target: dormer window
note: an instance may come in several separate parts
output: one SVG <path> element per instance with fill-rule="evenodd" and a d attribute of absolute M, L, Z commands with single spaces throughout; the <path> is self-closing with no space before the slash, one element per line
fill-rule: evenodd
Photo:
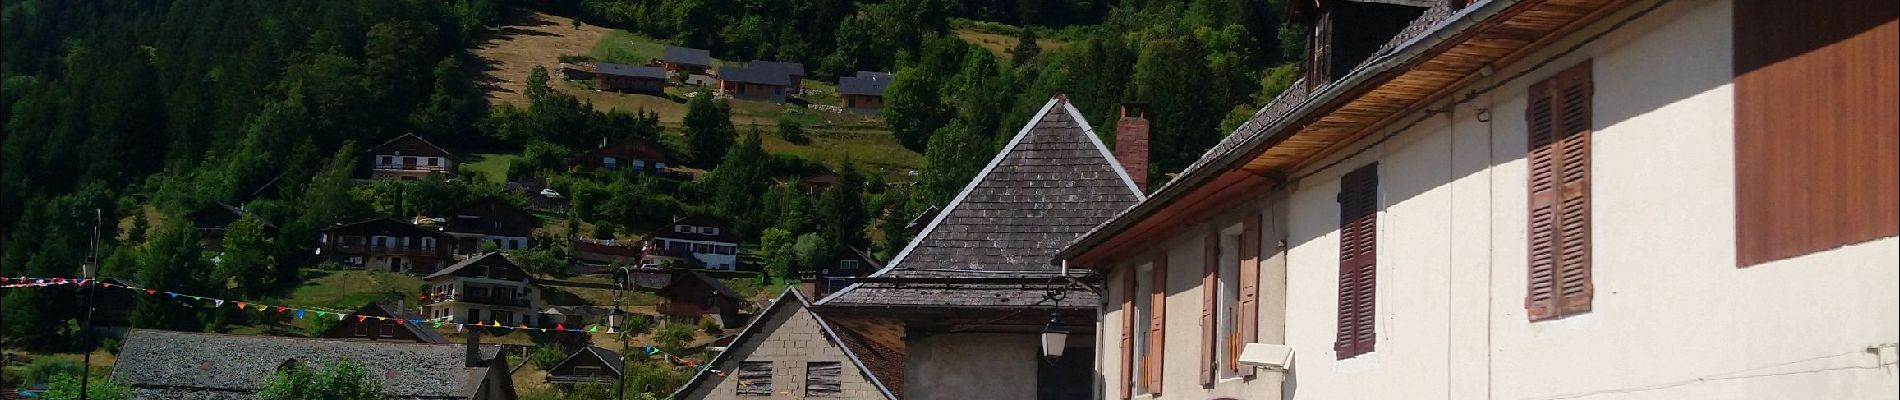
<path fill-rule="evenodd" d="M 1426 12 L 1429 1 L 1405 0 L 1320 0 L 1308 2 L 1292 2 L 1289 8 L 1288 21 L 1307 26 L 1306 82 L 1313 87 L 1322 86 L 1343 77 L 1375 55 L 1390 41 Z"/>
<path fill-rule="evenodd" d="M 675 225 L 675 233 L 691 233 L 695 232 L 695 228 L 691 226 L 685 225 Z"/>
<path fill-rule="evenodd" d="M 854 271 L 858 268 L 859 264 L 858 260 L 839 260 L 839 269 L 842 271 Z"/>
<path fill-rule="evenodd" d="M 704 235 L 715 235 L 719 234 L 719 229 L 714 227 L 698 227 L 698 233 Z"/>

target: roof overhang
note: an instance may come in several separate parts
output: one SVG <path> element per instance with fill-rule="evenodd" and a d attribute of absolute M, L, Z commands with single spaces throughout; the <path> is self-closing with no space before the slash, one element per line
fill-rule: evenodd
<path fill-rule="evenodd" d="M 1631 0 L 1492 0 L 1475 2 L 1424 35 L 1327 86 L 1315 89 L 1317 93 L 1285 116 L 1262 124 L 1247 124 L 1233 135 L 1251 135 L 1251 140 L 1224 153 L 1204 155 L 1213 159 L 1204 167 L 1184 174 L 1155 194 L 1083 236 L 1055 256 L 1056 263 L 1067 261 L 1072 268 L 1090 269 L 1108 267 L 1110 261 L 1150 247 L 1144 245 L 1262 195 L 1280 185 L 1283 178 L 1404 117 L 1454 94 L 1456 90 L 1479 78 L 1483 67 L 1509 65 L 1601 18 Z"/>

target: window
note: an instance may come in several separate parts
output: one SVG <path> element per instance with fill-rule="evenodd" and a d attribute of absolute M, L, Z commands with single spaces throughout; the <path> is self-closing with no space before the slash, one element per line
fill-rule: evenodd
<path fill-rule="evenodd" d="M 1376 318 L 1376 226 L 1378 202 L 1378 170 L 1375 162 L 1343 175 L 1338 199 L 1340 220 L 1339 237 L 1339 251 L 1340 257 L 1335 350 L 1338 359 L 1345 359 L 1372 352 L 1376 341 L 1374 329 Z"/>
<path fill-rule="evenodd" d="M 403 157 L 403 161 L 405 165 L 413 165 L 418 163 L 418 157 Z"/>
<path fill-rule="evenodd" d="M 421 241 L 423 247 L 427 249 L 432 249 L 436 247 L 436 243 L 434 238 L 430 238 L 424 237 Z"/>
<path fill-rule="evenodd" d="M 1164 352 L 1165 291 L 1166 253 L 1155 256 L 1151 262 L 1129 271 L 1135 276 L 1126 278 L 1123 307 L 1134 311 L 1124 316 L 1123 376 L 1128 384 L 1127 392 L 1159 395 L 1162 372 L 1162 356 Z"/>
<path fill-rule="evenodd" d="M 715 227 L 698 227 L 698 233 L 704 235 L 715 235 L 719 234 L 719 229 Z"/>
<path fill-rule="evenodd" d="M 738 373 L 738 380 L 737 391 L 739 395 L 771 396 L 773 392 L 772 380 L 773 376 L 773 363 L 768 361 L 747 361 L 741 363 Z"/>
<path fill-rule="evenodd" d="M 1528 275 L 1525 305 L 1527 318 L 1532 321 L 1553 319 L 1590 310 L 1592 294 L 1590 252 L 1590 153 L 1592 88 L 1590 63 L 1586 61 L 1530 87 L 1526 116 L 1529 131 L 1527 156 L 1529 201 L 1528 214 Z"/>
<path fill-rule="evenodd" d="M 1735 155 L 1737 267 L 1746 267 L 1900 234 L 1900 187 L 1900 155 L 1894 110 L 1900 106 L 1894 87 L 1896 8 L 1890 0 L 1858 0 L 1829 2 L 1824 6 L 1810 1 L 1736 0 L 1733 6 Z"/>
<path fill-rule="evenodd" d="M 393 164 L 393 158 L 389 156 L 379 156 L 379 164 L 384 165 L 388 165 Z"/>
<path fill-rule="evenodd" d="M 575 366 L 573 369 L 573 375 L 584 376 L 598 376 L 602 375 L 602 369 L 597 366 Z"/>
<path fill-rule="evenodd" d="M 662 162 L 654 162 L 654 172 L 662 172 L 666 168 L 666 164 Z"/>
<path fill-rule="evenodd" d="M 378 337 L 383 338 L 394 338 L 394 323 L 380 323 L 379 326 L 379 333 Z"/>
<path fill-rule="evenodd" d="M 686 225 L 675 225 L 675 233 L 692 233 L 696 230 L 693 227 Z"/>
<path fill-rule="evenodd" d="M 839 269 L 842 271 L 853 271 L 857 269 L 859 265 L 859 260 L 839 260 Z"/>
<path fill-rule="evenodd" d="M 645 161 L 636 159 L 631 161 L 632 169 L 635 171 L 645 171 Z"/>
<path fill-rule="evenodd" d="M 613 170 L 617 167 L 618 161 L 616 158 L 608 156 L 610 157 L 602 157 L 602 161 L 603 167 L 609 170 Z"/>
<path fill-rule="evenodd" d="M 441 159 L 442 158 L 432 157 L 428 159 L 428 165 L 431 166 L 439 166 L 439 161 L 440 163 Z"/>
<path fill-rule="evenodd" d="M 1217 269 L 1215 276 L 1217 292 L 1215 321 L 1217 322 L 1214 346 L 1214 359 L 1221 378 L 1237 377 L 1238 365 L 1237 361 L 1239 350 L 1242 345 L 1238 332 L 1238 305 L 1240 297 L 1239 283 L 1240 265 L 1239 249 L 1240 241 L 1240 225 L 1218 232 L 1218 250 L 1216 260 Z"/>
<path fill-rule="evenodd" d="M 806 371 L 805 392 L 805 397 L 841 397 L 841 372 L 842 366 L 840 362 L 808 362 Z"/>
<path fill-rule="evenodd" d="M 513 321 L 514 317 L 512 313 L 508 311 L 496 310 L 491 310 L 491 318 L 496 321 L 505 323 Z"/>
<path fill-rule="evenodd" d="M 367 324 L 359 322 L 359 323 L 354 324 L 352 331 L 353 336 L 358 337 L 367 337 L 368 333 Z"/>

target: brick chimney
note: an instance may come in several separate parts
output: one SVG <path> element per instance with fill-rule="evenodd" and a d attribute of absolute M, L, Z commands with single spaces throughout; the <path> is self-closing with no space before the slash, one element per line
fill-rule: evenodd
<path fill-rule="evenodd" d="M 819 274 L 808 271 L 800 273 L 798 286 L 798 290 L 808 299 L 815 300 L 820 298 L 827 293 L 820 290 L 819 283 Z"/>
<path fill-rule="evenodd" d="M 1120 118 L 1116 125 L 1116 142 L 1114 152 L 1118 162 L 1129 175 L 1141 191 L 1146 192 L 1148 188 L 1149 143 L 1150 137 L 1149 132 L 1150 124 L 1147 119 L 1148 107 L 1147 103 L 1122 103 L 1120 109 Z"/>

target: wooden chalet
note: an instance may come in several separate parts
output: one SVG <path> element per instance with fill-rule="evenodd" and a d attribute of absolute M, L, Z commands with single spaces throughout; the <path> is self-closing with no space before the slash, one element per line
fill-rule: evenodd
<path fill-rule="evenodd" d="M 570 387 L 582 384 L 598 384 L 611 385 L 620 381 L 626 363 L 619 353 L 598 346 L 586 346 L 575 352 L 547 371 L 546 381 L 551 384 Z"/>
<path fill-rule="evenodd" d="M 446 223 L 443 231 L 456 240 L 455 253 L 459 255 L 474 254 L 482 250 L 484 244 L 493 244 L 497 250 L 515 250 L 529 248 L 532 232 L 542 224 L 540 218 L 507 200 L 496 196 L 486 196 L 452 212 L 444 218 Z"/>
<path fill-rule="evenodd" d="M 840 77 L 837 88 L 840 99 L 840 107 L 848 112 L 860 114 L 875 114 L 881 111 L 884 103 L 884 94 L 893 78 L 893 74 L 882 72 L 858 71 L 856 76 Z"/>
<path fill-rule="evenodd" d="M 664 147 L 649 139 L 629 137 L 611 141 L 603 139 L 600 146 L 579 155 L 569 161 L 570 171 L 588 171 L 599 169 L 659 174 L 665 172 L 669 165 L 673 165 L 673 160 Z"/>
<path fill-rule="evenodd" d="M 436 271 L 449 261 L 455 245 L 451 236 L 438 231 L 387 218 L 376 218 L 357 222 L 337 225 L 320 230 L 316 254 L 328 260 L 366 269 L 413 274 L 425 274 Z"/>
<path fill-rule="evenodd" d="M 372 168 L 371 179 L 402 180 L 419 180 L 431 174 L 450 175 L 454 174 L 454 165 L 449 152 L 412 133 L 406 133 L 370 149 Z"/>
<path fill-rule="evenodd" d="M 795 91 L 795 79 L 784 70 L 770 67 L 749 65 L 740 67 L 723 67 L 718 70 L 717 94 L 740 99 L 781 102 L 786 101 Z"/>
<path fill-rule="evenodd" d="M 347 315 L 337 324 L 320 334 L 320 338 L 377 341 L 388 341 L 447 344 L 448 340 L 431 328 L 423 327 L 427 319 L 418 314 L 372 302 Z"/>
<path fill-rule="evenodd" d="M 195 229 L 198 233 L 201 242 L 208 251 L 217 252 L 222 250 L 224 232 L 232 223 L 245 218 L 254 219 L 262 225 L 267 235 L 274 237 L 277 226 L 266 220 L 241 208 L 221 203 L 213 203 L 188 214 L 187 218 L 191 220 Z"/>
<path fill-rule="evenodd" d="M 664 96 L 664 89 L 667 85 L 668 76 L 665 70 L 659 67 L 641 66 L 607 63 L 596 63 L 594 77 L 596 89 L 606 91 L 647 94 Z"/>
<path fill-rule="evenodd" d="M 663 300 L 656 308 L 659 313 L 671 323 L 695 323 L 703 317 L 710 316 L 719 321 L 723 327 L 736 327 L 743 321 L 737 311 L 746 304 L 746 299 L 723 282 L 703 272 L 697 271 L 685 271 L 675 275 L 671 283 L 659 290 Z"/>
<path fill-rule="evenodd" d="M 706 74 L 711 66 L 711 59 L 709 50 L 682 47 L 668 46 L 663 49 L 663 57 L 660 64 L 667 72 L 685 72 L 691 74 Z"/>

